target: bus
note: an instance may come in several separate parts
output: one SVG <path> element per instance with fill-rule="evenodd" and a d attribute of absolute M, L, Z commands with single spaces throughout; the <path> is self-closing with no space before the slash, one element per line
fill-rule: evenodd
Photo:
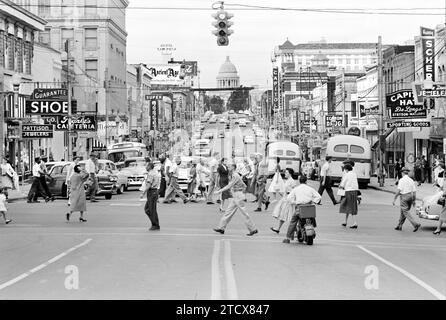
<path fill-rule="evenodd" d="M 108 147 L 107 154 L 108 159 L 118 165 L 123 165 L 124 161 L 129 158 L 138 157 L 148 157 L 148 152 L 147 147 L 145 144 L 134 142 L 124 142 L 120 143 L 112 144 Z"/>
<path fill-rule="evenodd" d="M 372 155 L 370 142 L 367 139 L 351 135 L 338 135 L 328 139 L 321 149 L 321 159 L 324 163 L 327 156 L 332 156 L 332 162 L 330 166 L 330 176 L 333 182 L 340 182 L 342 178 L 342 168 L 344 160 L 350 160 L 355 163 L 354 170 L 358 177 L 358 183 L 361 188 L 366 188 L 370 182 L 371 172 L 371 167 Z"/>
<path fill-rule="evenodd" d="M 279 164 L 283 173 L 286 168 L 290 168 L 294 170 L 296 177 L 299 173 L 301 168 L 302 157 L 302 153 L 299 145 L 289 141 L 276 141 L 270 142 L 267 146 L 267 154 L 268 172 L 268 176 L 270 177 L 274 176 L 276 168 L 277 162 L 277 157 L 281 158 Z"/>

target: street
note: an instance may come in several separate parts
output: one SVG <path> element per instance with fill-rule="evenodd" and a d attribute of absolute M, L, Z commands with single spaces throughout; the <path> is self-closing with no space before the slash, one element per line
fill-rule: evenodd
<path fill-rule="evenodd" d="M 287 224 L 277 236 L 269 228 L 277 224 L 271 216 L 272 209 L 254 214 L 255 205 L 248 200 L 247 208 L 259 230 L 259 235 L 248 237 L 241 216 L 236 214 L 224 236 L 211 231 L 218 223 L 220 216 L 217 205 L 209 206 L 203 202 L 195 204 L 159 204 L 161 232 L 149 232 L 149 222 L 143 211 L 144 202 L 139 202 L 139 192 L 128 192 L 118 198 L 88 205 L 87 223 L 81 224 L 75 214 L 69 223 L 65 222 L 66 202 L 60 199 L 53 203 L 28 204 L 24 202 L 10 204 L 10 210 L 14 223 L 7 226 L 0 224 L 0 252 L 2 263 L 0 269 L 0 299 L 245 299 L 443 299 L 446 294 L 446 278 L 440 266 L 446 264 L 446 247 L 444 236 L 436 237 L 432 235 L 435 224 L 422 221 L 423 227 L 416 233 L 412 233 L 412 227 L 406 224 L 401 233 L 393 230 L 399 216 L 398 207 L 391 207 L 392 195 L 374 190 L 365 190 L 358 218 L 359 230 L 341 228 L 342 217 L 324 193 L 322 206 L 317 207 L 317 235 L 313 247 L 295 243 L 282 244 Z M 78 289 L 67 290 L 66 283 L 73 272 L 78 273 Z M 366 281 L 371 269 L 378 272 L 377 282 L 370 289 Z"/>

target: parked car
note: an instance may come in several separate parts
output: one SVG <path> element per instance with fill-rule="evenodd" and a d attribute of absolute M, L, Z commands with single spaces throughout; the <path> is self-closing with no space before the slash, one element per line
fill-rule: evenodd
<path fill-rule="evenodd" d="M 116 174 L 117 170 L 114 166 L 115 172 L 113 174 L 113 167 L 107 165 L 108 163 L 115 164 L 109 160 L 99 159 L 99 171 L 97 175 L 98 181 L 98 190 L 96 195 L 104 195 L 106 200 L 110 200 L 112 197 L 112 195 L 117 193 L 118 185 L 118 178 Z M 79 161 L 79 165 L 84 170 L 87 160 Z M 86 190 L 88 194 L 88 187 Z"/>
<path fill-rule="evenodd" d="M 68 167 L 73 163 L 71 162 L 56 162 L 52 167 L 47 178 L 48 187 L 51 193 L 56 196 L 60 196 L 67 199 L 67 189 L 66 180 L 68 171 Z M 104 195 L 107 200 L 111 199 L 114 192 L 116 192 L 116 184 L 118 180 L 117 176 L 109 173 L 102 170 L 98 174 L 98 189 L 96 195 Z M 86 161 L 82 161 L 78 164 L 84 169 Z M 88 193 L 88 187 L 86 187 L 87 191 Z"/>
<path fill-rule="evenodd" d="M 145 158 L 141 157 L 135 157 L 129 158 L 124 162 L 124 167 L 120 170 L 127 175 L 127 188 L 133 187 L 137 187 L 137 188 L 141 187 L 147 173 L 146 167 L 146 163 Z"/>

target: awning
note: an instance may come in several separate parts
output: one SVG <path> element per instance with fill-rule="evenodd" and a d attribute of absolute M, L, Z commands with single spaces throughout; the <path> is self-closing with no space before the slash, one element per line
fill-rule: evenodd
<path fill-rule="evenodd" d="M 384 137 L 386 139 L 390 136 L 395 129 L 396 128 L 390 128 L 392 129 L 388 129 L 385 134 Z M 378 148 L 379 144 L 379 138 L 372 147 L 372 148 L 370 149 L 375 150 Z"/>

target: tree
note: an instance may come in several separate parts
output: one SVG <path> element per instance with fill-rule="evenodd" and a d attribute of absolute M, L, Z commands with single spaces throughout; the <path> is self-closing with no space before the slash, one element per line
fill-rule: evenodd
<path fill-rule="evenodd" d="M 224 102 L 222 98 L 218 96 L 214 96 L 210 97 L 206 95 L 204 98 L 204 101 L 206 110 L 208 110 L 212 111 L 216 114 L 220 114 L 224 112 L 225 111 L 224 106 Z"/>
<path fill-rule="evenodd" d="M 236 113 L 240 110 L 247 110 L 249 107 L 249 90 L 237 90 L 232 92 L 227 104 L 227 109 L 230 110 L 234 110 Z"/>

